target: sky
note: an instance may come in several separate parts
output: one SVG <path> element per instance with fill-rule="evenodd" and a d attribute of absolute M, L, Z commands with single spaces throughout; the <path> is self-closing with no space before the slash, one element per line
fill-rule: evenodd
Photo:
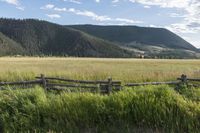
<path fill-rule="evenodd" d="M 200 48 L 200 0 L 0 0 L 0 17 L 7 18 L 17 18 L 21 19 L 32 18 L 49 21 L 63 25 L 76 24 L 83 24 L 106 25 L 132 25 L 149 27 L 153 27 L 166 28 L 173 32 L 177 34 L 195 46 Z"/>

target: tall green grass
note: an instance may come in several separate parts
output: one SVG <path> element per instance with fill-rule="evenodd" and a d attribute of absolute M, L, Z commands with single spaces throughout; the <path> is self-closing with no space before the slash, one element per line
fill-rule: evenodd
<path fill-rule="evenodd" d="M 167 132 L 171 133 L 184 132 L 194 132 L 198 133 L 200 128 L 200 104 L 198 99 L 193 99 L 193 95 L 200 97 L 199 93 L 187 92 L 187 90 L 182 91 L 181 93 L 168 86 L 145 86 L 147 87 L 126 88 L 122 91 L 109 95 L 104 95 L 88 93 L 64 93 L 57 94 L 50 92 L 45 92 L 42 88 L 38 87 L 32 89 L 22 90 L 10 90 L 0 91 L 0 125 L 2 131 L 7 132 L 51 132 L 127 132 Z"/>

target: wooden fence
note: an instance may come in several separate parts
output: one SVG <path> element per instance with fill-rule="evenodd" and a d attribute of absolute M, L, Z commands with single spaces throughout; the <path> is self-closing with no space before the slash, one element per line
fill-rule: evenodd
<path fill-rule="evenodd" d="M 46 90 L 66 90 L 66 88 L 76 88 L 89 89 L 89 91 L 97 91 L 97 90 L 102 93 L 110 94 L 113 91 L 119 91 L 124 87 L 133 87 L 137 86 L 154 85 L 160 85 L 164 84 L 173 85 L 185 84 L 188 85 L 188 83 L 192 81 L 195 82 L 200 82 L 200 79 L 191 78 L 187 78 L 187 76 L 183 74 L 175 81 L 161 82 L 155 82 L 137 83 L 128 83 L 124 85 L 123 86 L 121 81 L 115 81 L 111 79 L 113 78 L 108 78 L 108 79 L 103 81 L 101 80 L 94 81 L 84 80 L 76 80 L 61 78 L 49 77 L 45 77 L 42 73 L 40 77 L 36 77 L 36 80 L 27 81 L 13 82 L 0 82 L 0 83 L 0 89 L 4 89 L 2 88 L 1 87 L 6 86 L 16 86 L 20 85 L 21 86 L 36 85 L 40 85 Z"/>
<path fill-rule="evenodd" d="M 108 80 L 102 81 L 98 81 L 80 80 L 76 80 L 60 78 L 50 77 L 46 77 L 43 75 L 39 76 L 41 77 L 35 77 L 38 79 L 41 81 L 42 81 L 43 87 L 48 90 L 64 90 L 66 88 L 80 88 L 93 89 L 94 91 L 98 89 L 103 93 L 109 93 L 114 90 L 120 90 L 121 88 L 121 81 L 113 81 L 112 78 L 108 78 Z"/>
<path fill-rule="evenodd" d="M 177 80 L 175 81 L 161 82 L 152 82 L 138 83 L 129 83 L 124 86 L 132 87 L 137 86 L 152 85 L 160 85 L 164 84 L 171 85 L 175 85 L 184 84 L 189 85 L 189 83 L 190 81 L 195 82 L 200 82 L 200 78 L 195 78 L 197 79 L 193 78 L 187 78 L 187 75 L 182 74 L 181 77 L 177 78 Z M 196 86 L 198 86 L 197 84 Z"/>

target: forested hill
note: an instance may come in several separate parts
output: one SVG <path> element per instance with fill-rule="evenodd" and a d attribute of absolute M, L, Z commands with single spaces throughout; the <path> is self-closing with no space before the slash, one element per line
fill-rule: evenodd
<path fill-rule="evenodd" d="M 87 25 L 73 25 L 69 27 L 71 27 L 93 35 L 97 37 L 103 38 L 103 39 L 115 42 L 117 42 L 123 45 L 124 44 L 129 44 L 134 42 L 143 44 L 148 45 L 163 47 L 167 48 L 178 49 L 185 49 L 190 50 L 197 51 L 197 48 L 196 48 L 192 45 L 180 37 L 166 29 L 162 28 L 139 27 L 135 26 L 107 26 Z"/>
<path fill-rule="evenodd" d="M 199 58 L 200 56 L 197 49 L 189 43 L 173 33 L 165 29 L 152 28 L 148 28 L 132 26 L 103 26 L 85 25 L 81 25 L 65 26 L 43 21 L 32 19 L 19 20 L 13 19 L 6 19 L 0 18 L 0 56 L 11 55 L 22 55 L 35 56 L 39 55 L 46 56 L 64 56 L 87 57 L 131 57 L 139 57 L 142 55 L 149 58 Z"/>
<path fill-rule="evenodd" d="M 7 37 L 3 34 L 0 32 L 0 56 L 10 55 L 25 54 L 25 50 L 21 47 L 22 46 L 11 39 Z"/>
<path fill-rule="evenodd" d="M 129 53 L 122 49 L 118 46 L 108 41 L 94 37 L 85 33 L 75 30 L 71 28 L 67 28 L 63 26 L 51 23 L 44 21 L 35 20 L 31 19 L 23 20 L 0 19 L 0 31 L 5 35 L 16 42 L 19 43 L 22 48 L 30 55 L 40 55 L 65 56 L 69 56 L 92 57 L 130 57 L 130 53 Z"/>

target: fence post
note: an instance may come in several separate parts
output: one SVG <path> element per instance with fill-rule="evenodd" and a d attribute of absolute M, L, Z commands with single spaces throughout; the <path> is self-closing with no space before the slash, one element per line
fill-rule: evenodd
<path fill-rule="evenodd" d="M 110 77 L 108 79 L 108 83 L 107 92 L 109 95 L 112 91 L 112 78 Z"/>
<path fill-rule="evenodd" d="M 182 84 L 183 82 L 184 84 L 187 83 L 187 75 L 182 74 L 181 77 Z"/>
<path fill-rule="evenodd" d="M 121 81 L 120 80 L 120 85 L 116 87 L 118 91 L 121 91 L 123 89 Z"/>
<path fill-rule="evenodd" d="M 46 80 L 44 74 L 41 74 L 41 78 L 43 87 L 46 91 L 47 88 L 46 87 Z"/>

